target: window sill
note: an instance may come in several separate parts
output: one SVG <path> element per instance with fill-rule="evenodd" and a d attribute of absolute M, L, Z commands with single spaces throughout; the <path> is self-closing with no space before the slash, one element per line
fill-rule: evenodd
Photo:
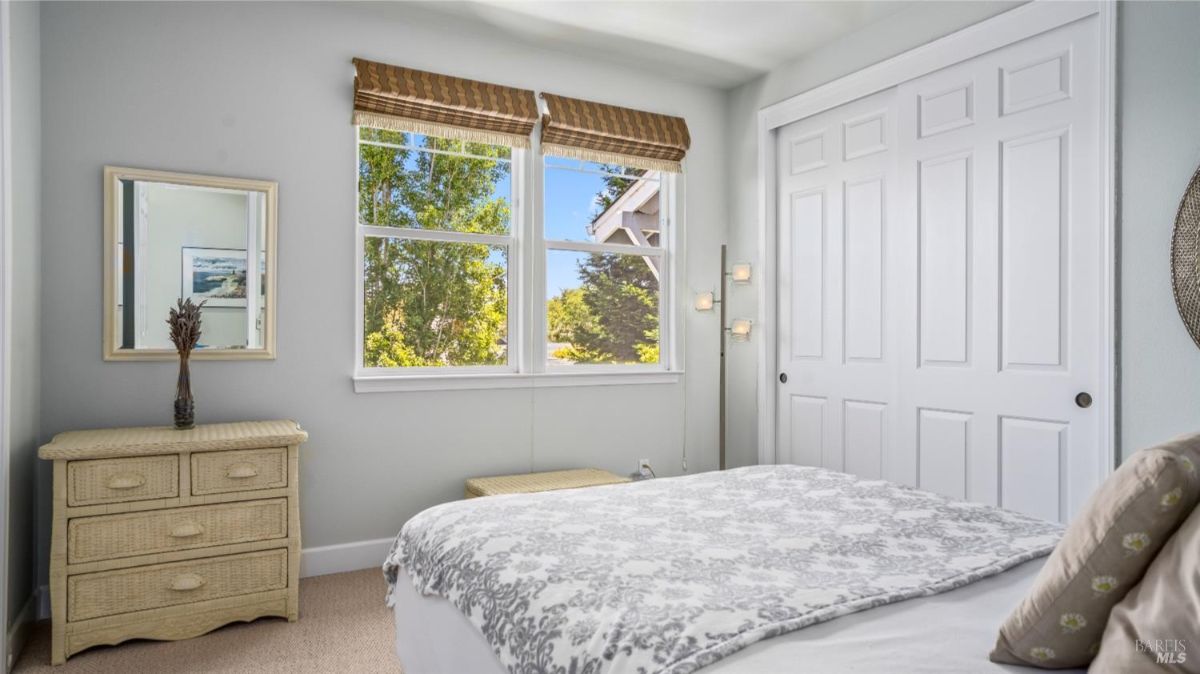
<path fill-rule="evenodd" d="M 561 372 L 530 374 L 502 373 L 476 374 L 397 375 L 357 375 L 353 377 L 355 393 L 414 391 L 535 388 L 572 387 L 590 386 L 675 384 L 682 380 L 683 371 L 625 371 L 621 372 Z"/>

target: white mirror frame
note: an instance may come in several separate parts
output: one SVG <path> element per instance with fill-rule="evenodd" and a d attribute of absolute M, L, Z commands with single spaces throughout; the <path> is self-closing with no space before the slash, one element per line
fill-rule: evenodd
<path fill-rule="evenodd" d="M 105 361 L 155 361 L 176 360 L 178 356 L 174 349 L 119 349 L 115 321 L 116 298 L 115 279 L 120 204 L 118 186 L 121 180 L 131 180 L 244 191 L 257 191 L 265 194 L 265 238 L 266 278 L 263 347 L 254 349 L 204 349 L 193 351 L 191 360 L 263 360 L 276 358 L 276 303 L 277 191 L 277 182 L 107 166 L 104 172 L 103 356 Z"/>

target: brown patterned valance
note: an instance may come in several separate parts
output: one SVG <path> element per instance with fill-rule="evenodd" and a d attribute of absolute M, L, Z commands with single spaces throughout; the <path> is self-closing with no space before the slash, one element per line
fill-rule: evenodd
<path fill-rule="evenodd" d="M 532 91 L 432 73 L 355 58 L 354 124 L 462 139 L 467 141 L 527 147 L 538 116 L 536 99 Z"/>
<path fill-rule="evenodd" d="M 549 114 L 543 117 L 541 144 L 543 152 L 586 160 L 677 173 L 681 171 L 681 163 L 691 143 L 685 119 L 544 93 L 542 97 L 547 103 Z"/>

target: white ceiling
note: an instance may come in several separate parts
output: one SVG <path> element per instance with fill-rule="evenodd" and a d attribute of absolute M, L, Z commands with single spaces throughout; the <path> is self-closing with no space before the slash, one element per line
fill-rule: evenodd
<path fill-rule="evenodd" d="M 758 0 L 476 0 L 468 2 L 428 3 L 426 7 L 461 16 L 469 16 L 517 38 L 539 46 L 637 67 L 685 80 L 724 88 L 739 85 L 854 31 L 918 3 L 913 0 L 764 1 Z"/>

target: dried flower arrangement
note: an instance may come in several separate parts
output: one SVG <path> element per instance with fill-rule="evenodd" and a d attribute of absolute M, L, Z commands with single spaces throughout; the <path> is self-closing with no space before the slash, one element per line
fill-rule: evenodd
<path fill-rule="evenodd" d="M 180 430 L 189 429 L 194 426 L 194 403 L 190 387 L 189 357 L 198 342 L 201 332 L 201 309 L 206 302 L 201 301 L 199 305 L 195 304 L 189 298 L 178 300 L 176 307 L 171 309 L 167 321 L 170 331 L 170 338 L 175 346 L 180 359 L 180 366 L 174 410 L 175 427 Z"/>

